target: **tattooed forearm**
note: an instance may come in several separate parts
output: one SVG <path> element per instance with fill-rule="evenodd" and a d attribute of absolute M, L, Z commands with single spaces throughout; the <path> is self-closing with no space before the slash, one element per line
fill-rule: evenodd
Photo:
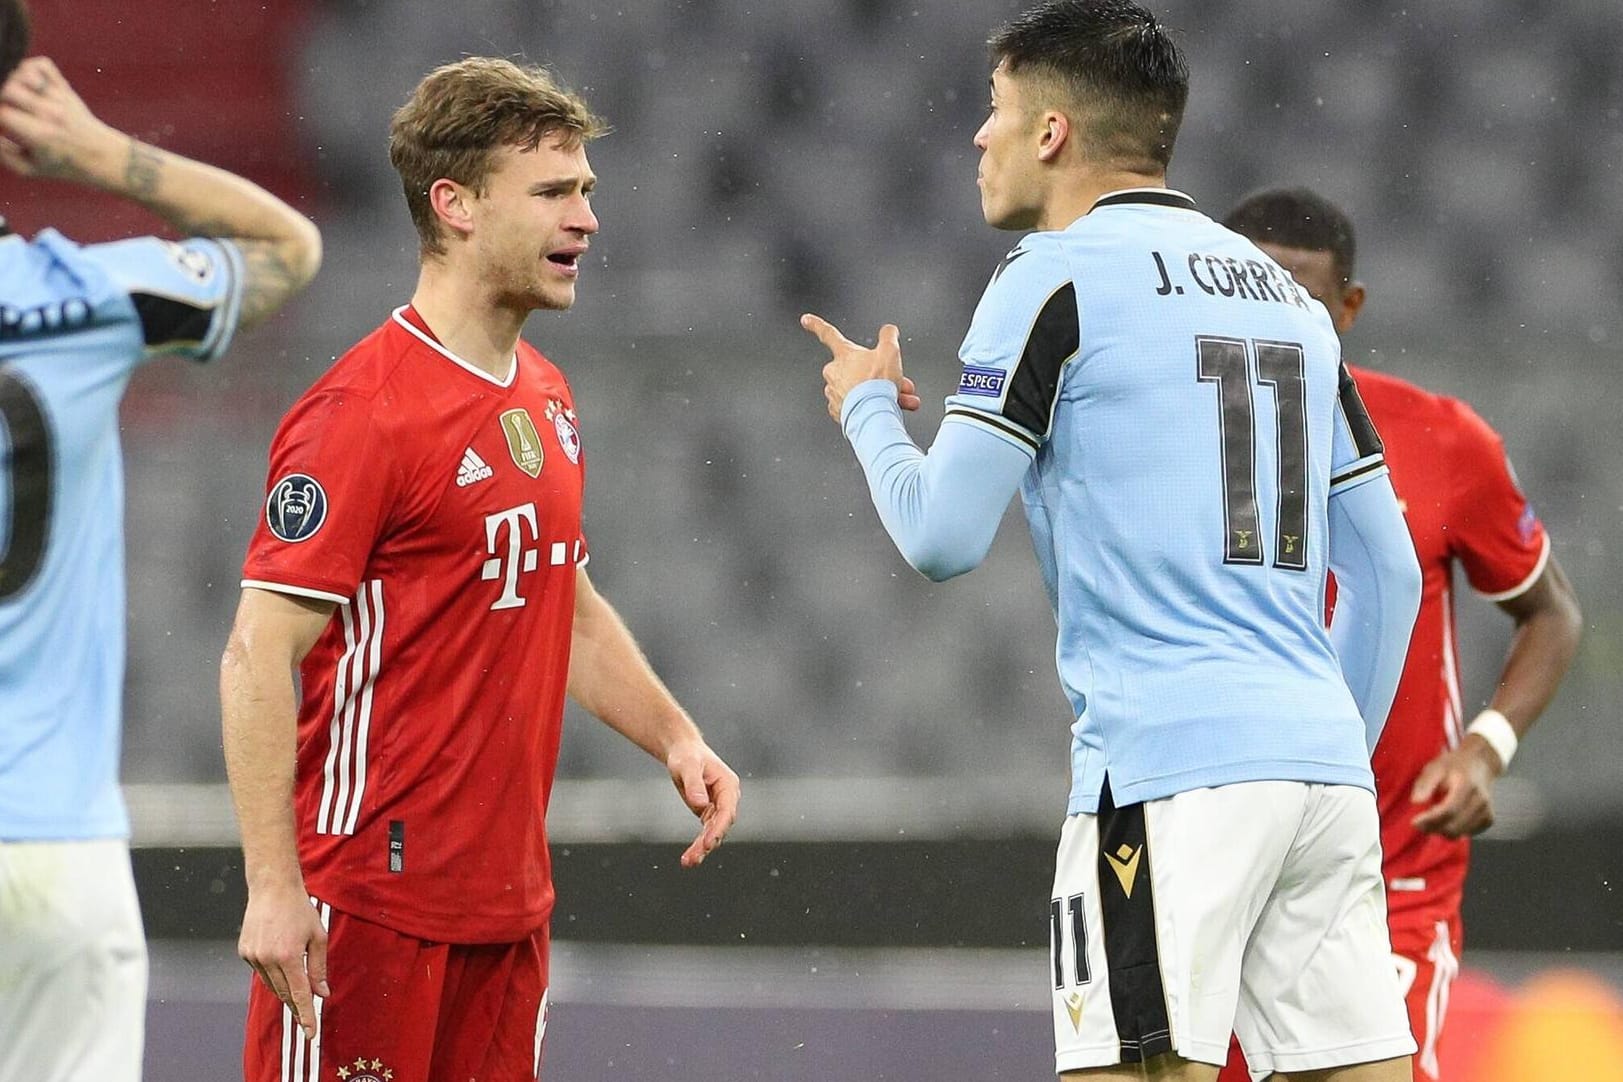
<path fill-rule="evenodd" d="M 36 146 L 31 149 L 30 154 L 34 171 L 37 175 L 78 182 L 88 182 L 93 179 L 88 171 L 82 167 L 72 154 L 64 150 L 55 150 L 45 146 Z"/>
<path fill-rule="evenodd" d="M 124 174 L 124 181 L 127 193 L 138 199 L 151 199 L 157 192 L 163 169 L 163 155 L 157 150 L 132 138 L 129 142 L 129 149 Z"/>
<path fill-rule="evenodd" d="M 220 218 L 201 216 L 191 216 L 177 210 L 170 218 L 178 228 L 189 235 L 203 237 L 220 237 L 232 235 L 234 223 Z"/>
<path fill-rule="evenodd" d="M 313 270 L 292 265 L 283 246 L 277 243 L 262 241 L 238 241 L 237 245 L 243 257 L 244 265 L 243 296 L 239 323 L 245 329 L 254 326 L 274 312 L 312 277 Z"/>

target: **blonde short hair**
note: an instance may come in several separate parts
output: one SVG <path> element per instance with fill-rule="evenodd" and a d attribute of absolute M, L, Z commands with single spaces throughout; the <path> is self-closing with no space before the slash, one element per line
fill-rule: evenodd
<path fill-rule="evenodd" d="M 547 70 L 499 58 L 471 57 L 435 68 L 419 83 L 406 103 L 393 116 L 390 129 L 389 158 L 402 180 L 405 197 L 424 252 L 440 254 L 446 249 L 428 191 L 437 179 L 450 179 L 480 193 L 492 170 L 494 152 L 507 145 L 530 151 L 548 137 L 562 135 L 568 147 L 597 137 L 609 130 L 578 95 L 559 85 Z"/>

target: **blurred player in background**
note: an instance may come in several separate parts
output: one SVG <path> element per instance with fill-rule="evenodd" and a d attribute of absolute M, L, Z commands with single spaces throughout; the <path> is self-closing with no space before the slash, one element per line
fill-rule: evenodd
<path fill-rule="evenodd" d="M 965 368 L 928 455 L 914 445 L 901 423 L 899 330 L 883 326 L 877 349 L 861 349 L 815 315 L 802 320 L 834 354 L 824 371 L 827 404 L 856 450 L 884 526 L 913 565 L 935 580 L 969 571 L 984 558 L 1009 499 L 1020 490 L 1058 626 L 1057 668 L 1073 706 L 1072 787 L 1051 904 L 1053 1004 L 1058 1070 L 1064 1078 L 1214 1080 L 1237 1028 L 1254 1067 L 1303 1081 L 1406 1082 L 1414 1045 L 1389 959 L 1370 751 L 1393 698 L 1419 597 L 1420 576 L 1375 434 L 1343 367 L 1329 318 L 1251 244 L 1200 213 L 1191 198 L 1165 188 L 1165 173 L 1188 91 L 1187 69 L 1168 33 L 1148 12 L 1124 0 L 1049 0 L 994 34 L 990 116 L 976 136 L 983 215 L 994 227 L 1031 232 L 1008 254 L 985 291 L 960 352 Z M 1342 579 L 1351 622 L 1323 626 L 1327 569 Z"/>
<path fill-rule="evenodd" d="M 268 500 L 245 563 L 243 596 L 222 666 L 225 752 L 242 833 L 249 895 L 239 951 L 257 971 L 248 1012 L 245 1071 L 250 1082 L 476 1079 L 493 1082 L 538 1077 L 544 1033 L 552 884 L 544 830 L 566 694 L 662 762 L 703 827 L 681 861 L 692 867 L 720 843 L 735 817 L 740 783 L 654 674 L 615 611 L 590 583 L 581 524 L 583 423 L 562 372 L 518 336 L 531 311 L 569 309 L 596 220 L 585 144 L 603 130 L 585 104 L 538 69 L 474 57 L 432 71 L 393 118 L 389 149 L 420 237 L 421 271 L 414 297 L 336 363 L 287 413 L 271 447 Z"/>
<path fill-rule="evenodd" d="M 1471 836 L 1493 823 L 1492 789 L 1523 737 L 1552 699 L 1575 653 L 1582 628 L 1579 606 L 1565 573 L 1550 552 L 1550 540 L 1511 472 L 1501 439 L 1469 406 L 1383 373 L 1350 368 L 1385 445 L 1384 449 L 1423 571 L 1422 603 L 1392 713 L 1374 755 L 1390 928 L 1397 967 L 1418 1044 L 1417 1075 L 1439 1080 L 1437 1049 L 1462 944 L 1461 904 Z M 1253 240 L 1326 307 L 1339 334 L 1349 333 L 1366 299 L 1365 286 L 1356 280 L 1353 225 L 1341 210 L 1314 192 L 1297 189 L 1260 192 L 1233 208 L 1224 224 Z M 1500 606 L 1516 624 L 1512 644 L 1488 708 L 1463 725 L 1454 617 L 1453 580 L 1457 564 L 1473 587 Z M 1224 1082 L 1245 1080 L 1244 1068 L 1232 1063 Z"/>
<path fill-rule="evenodd" d="M 232 174 L 150 147 L 101 123 L 46 57 L 27 58 L 30 24 L 21 0 L 0 0 L 0 162 L 17 174 L 74 182 L 133 199 L 193 238 L 175 244 L 150 237 L 81 246 L 47 228 L 30 241 L 0 225 L 0 1080 L 136 1079 L 141 1069 L 147 962 L 128 850 L 129 823 L 118 786 L 125 641 L 122 467 L 118 431 L 118 404 L 136 366 L 164 355 L 209 361 L 224 353 L 235 333 L 267 318 L 310 279 L 320 263 L 320 236 L 312 223 L 267 192 Z"/>

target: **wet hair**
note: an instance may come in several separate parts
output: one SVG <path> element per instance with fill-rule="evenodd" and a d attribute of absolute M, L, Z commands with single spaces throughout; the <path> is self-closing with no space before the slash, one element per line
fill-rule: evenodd
<path fill-rule="evenodd" d="M 562 136 L 567 147 L 606 134 L 607 128 L 578 95 L 559 85 L 545 69 L 498 58 L 471 57 L 433 69 L 391 119 L 389 158 L 401 178 L 405 197 L 424 252 L 440 254 L 446 249 L 428 193 L 436 179 L 450 179 L 480 193 L 493 170 L 495 152 L 507 145 L 531 151 L 549 137 Z"/>
<path fill-rule="evenodd" d="M 1356 245 L 1352 222 L 1340 208 L 1315 192 L 1305 188 L 1264 190 L 1247 196 L 1229 212 L 1222 224 L 1256 242 L 1267 242 L 1283 247 L 1331 253 L 1334 270 L 1343 283 L 1351 282 L 1354 273 Z"/>
<path fill-rule="evenodd" d="M 1129 0 L 1046 0 L 996 31 L 989 40 L 994 64 L 1001 63 L 1009 74 L 1031 75 L 1049 81 L 1086 112 L 1083 132 L 1097 155 L 1140 173 L 1166 170 L 1187 100 L 1189 79 L 1186 63 L 1166 28 L 1148 11 Z"/>
<path fill-rule="evenodd" d="M 13 73 L 27 53 L 30 45 L 31 27 L 28 7 L 24 0 L 0 0 L 0 84 Z"/>

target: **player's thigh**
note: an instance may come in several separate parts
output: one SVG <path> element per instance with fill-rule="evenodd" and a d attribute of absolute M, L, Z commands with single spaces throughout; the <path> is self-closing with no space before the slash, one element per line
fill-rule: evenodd
<path fill-rule="evenodd" d="M 1166 1053 L 1151 1058 L 1145 1062 L 1067 1072 L 1060 1075 L 1060 1082 L 1211 1082 L 1218 1076 L 1218 1068 L 1212 1065 L 1186 1060 L 1173 1053 Z"/>
<path fill-rule="evenodd" d="M 1269 825 L 1270 782 L 1185 792 L 1168 799 L 1114 809 L 1106 800 L 1097 816 L 1072 816 L 1062 834 L 1051 904 L 1051 972 L 1057 1067 L 1060 1072 L 1139 1062 L 1168 1052 L 1217 1067 L 1226 1056 L 1240 984 L 1242 956 L 1250 925 L 1267 897 L 1268 885 L 1292 834 L 1293 824 Z"/>
<path fill-rule="evenodd" d="M 0 1079 L 26 1078 L 36 1082 L 93 1077 L 117 1081 L 139 1079 L 146 1003 L 147 957 L 127 844 L 121 840 L 0 843 L 0 1035 Z"/>
<path fill-rule="evenodd" d="M 1162 951 L 1166 958 L 1178 1054 L 1217 1069 L 1228 1061 L 1244 983 L 1247 954 L 1256 926 L 1273 894 L 1306 809 L 1311 787 L 1294 781 L 1257 781 L 1188 791 L 1147 804 L 1157 905 L 1162 914 Z"/>
<path fill-rule="evenodd" d="M 431 1074 L 435 1078 L 473 1078 L 483 1082 L 530 1082 L 540 1076 L 545 1022 L 549 940 L 545 926 L 526 939 L 512 943 L 452 947 L 448 964 L 453 978 L 441 1007 L 440 1027 Z"/>
<path fill-rule="evenodd" d="M 1275 1073 L 1269 1082 L 1411 1082 L 1410 1057 L 1405 1056 L 1379 1061 L 1326 1069 Z"/>
<path fill-rule="evenodd" d="M 1352 786 L 1311 786 L 1300 828 L 1246 950 L 1244 986 L 1235 1026 L 1252 1071 L 1301 1075 L 1408 1057 L 1415 1049 L 1391 954 L 1380 865 L 1379 829 L 1373 795 Z"/>
<path fill-rule="evenodd" d="M 318 1040 L 308 1040 L 288 1009 L 258 976 L 252 978 L 245 1038 L 244 1082 L 428 1082 L 447 973 L 446 960 L 450 947 L 413 938 L 312 900 L 328 932 L 328 980 L 331 996 L 315 999 Z"/>

